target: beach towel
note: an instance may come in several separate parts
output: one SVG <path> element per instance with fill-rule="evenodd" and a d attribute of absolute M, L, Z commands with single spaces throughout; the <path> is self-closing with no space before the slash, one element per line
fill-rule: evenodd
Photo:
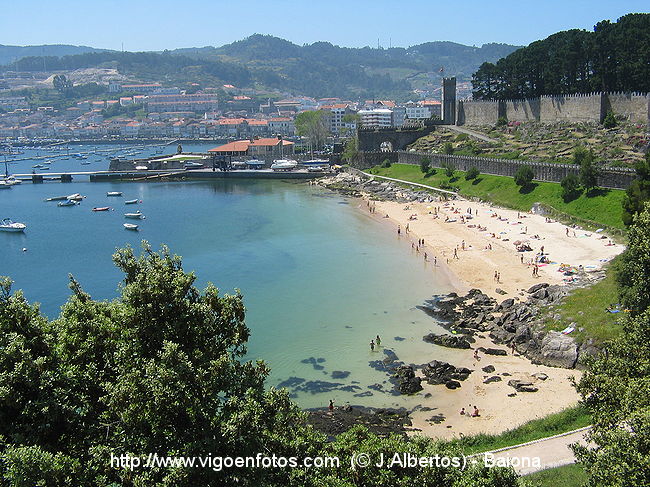
<path fill-rule="evenodd" d="M 575 330 L 575 328 L 571 326 L 568 327 L 561 331 L 561 333 L 566 335 L 569 334 Z"/>

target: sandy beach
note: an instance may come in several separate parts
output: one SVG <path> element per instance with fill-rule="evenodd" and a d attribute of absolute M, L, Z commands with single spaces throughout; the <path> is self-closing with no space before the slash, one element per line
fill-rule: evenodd
<path fill-rule="evenodd" d="M 560 271 L 568 267 L 580 273 L 598 270 L 625 249 L 602 232 L 591 232 L 572 228 L 538 215 L 499 208 L 485 204 L 461 200 L 426 204 L 414 203 L 405 204 L 389 201 L 374 201 L 365 199 L 359 207 L 392 226 L 395 233 L 399 229 L 405 252 L 411 252 L 414 258 L 427 260 L 433 272 L 448 272 L 452 281 L 457 284 L 459 294 L 476 287 L 499 301 L 509 298 L 526 299 L 525 290 L 536 283 L 545 282 L 552 284 L 564 283 L 573 278 Z M 478 362 L 474 357 L 474 350 L 459 350 L 452 365 L 475 370 L 459 389 L 449 390 L 443 385 L 433 386 L 423 382 L 421 406 L 432 409 L 412 413 L 414 432 L 443 439 L 484 432 L 495 434 L 576 404 L 579 398 L 571 383 L 571 378 L 580 378 L 580 371 L 536 365 L 505 346 L 496 347 L 508 350 L 508 356 L 490 356 L 479 354 Z M 516 391 L 507 384 L 509 379 L 521 379 L 533 382 L 539 392 L 511 394 Z M 413 357 L 414 363 L 424 363 L 436 357 L 436 345 L 432 345 L 431 354 L 425 357 Z M 494 346 L 488 337 L 478 338 L 473 348 Z M 461 415 L 460 410 L 472 411 L 476 404 L 481 417 Z M 484 384 L 485 379 L 499 374 L 501 381 Z M 531 251 L 519 252 L 515 244 L 529 246 Z M 486 374 L 480 369 L 491 364 L 496 370 Z M 537 373 L 547 374 L 546 381 L 532 376 Z M 439 423 L 431 420 L 442 414 L 446 420 Z M 545 257 L 543 262 L 538 262 L 541 251 Z M 536 263 L 538 276 L 533 275 Z"/>

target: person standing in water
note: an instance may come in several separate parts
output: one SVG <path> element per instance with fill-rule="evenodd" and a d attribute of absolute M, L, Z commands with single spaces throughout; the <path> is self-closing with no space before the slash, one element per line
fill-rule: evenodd
<path fill-rule="evenodd" d="M 371 351 L 374 351 L 375 347 L 375 343 L 374 340 L 371 340 L 370 345 Z"/>
<path fill-rule="evenodd" d="M 381 345 L 381 339 L 379 335 L 377 335 L 376 338 L 376 343 L 378 347 Z"/>
<path fill-rule="evenodd" d="M 330 412 L 332 412 L 334 408 L 333 400 L 331 400 L 330 399 L 328 408 Z"/>

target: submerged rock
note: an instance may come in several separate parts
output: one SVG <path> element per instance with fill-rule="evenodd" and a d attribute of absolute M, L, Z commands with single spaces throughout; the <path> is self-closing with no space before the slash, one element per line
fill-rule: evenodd
<path fill-rule="evenodd" d="M 428 343 L 432 343 L 441 346 L 450 348 L 463 349 L 467 349 L 471 348 L 470 343 L 466 337 L 458 335 L 437 335 L 433 333 L 424 336 L 423 340 Z"/>

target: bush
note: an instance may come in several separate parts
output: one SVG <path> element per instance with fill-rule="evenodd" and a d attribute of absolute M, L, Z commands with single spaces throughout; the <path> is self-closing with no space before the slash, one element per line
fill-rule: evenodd
<path fill-rule="evenodd" d="M 455 167 L 453 163 L 450 162 L 446 162 L 442 164 L 442 167 L 445 171 L 446 176 L 450 178 L 453 178 L 455 173 Z"/>
<path fill-rule="evenodd" d="M 575 147 L 573 151 L 573 163 L 580 166 L 583 162 L 591 157 L 593 161 L 593 152 L 589 151 L 585 147 L 580 145 Z"/>
<path fill-rule="evenodd" d="M 480 172 L 475 166 L 471 166 L 468 170 L 465 175 L 465 179 L 467 180 L 471 180 L 475 179 L 479 176 Z"/>
<path fill-rule="evenodd" d="M 463 141 L 468 140 L 469 137 L 468 134 L 463 133 L 459 133 L 455 138 L 455 140 L 459 142 Z"/>
<path fill-rule="evenodd" d="M 579 194 L 580 187 L 580 183 L 579 178 L 575 175 L 571 174 L 562 179 L 561 183 L 562 191 L 562 196 L 563 200 L 567 203 L 571 201 L 576 198 Z"/>
<path fill-rule="evenodd" d="M 506 126 L 508 123 L 508 121 L 506 117 L 502 116 L 498 118 L 497 122 L 497 126 L 500 127 Z"/>
<path fill-rule="evenodd" d="M 448 155 L 450 155 L 454 153 L 454 148 L 451 142 L 446 142 L 444 145 L 444 153 Z"/>
<path fill-rule="evenodd" d="M 391 161 L 390 163 L 389 159 L 385 159 L 382 164 L 383 169 L 384 168 L 388 168 L 391 167 Z"/>
<path fill-rule="evenodd" d="M 615 115 L 612 111 L 609 111 L 603 121 L 603 126 L 608 129 L 616 127 L 618 124 L 618 122 Z"/>
<path fill-rule="evenodd" d="M 430 168 L 430 159 L 427 157 L 422 157 L 421 161 L 420 162 L 420 168 L 422 173 L 426 174 L 429 172 Z"/>
<path fill-rule="evenodd" d="M 533 169 L 529 166 L 523 164 L 517 171 L 514 176 L 514 180 L 517 185 L 523 187 L 521 188 L 528 186 L 533 180 L 535 176 Z"/>

